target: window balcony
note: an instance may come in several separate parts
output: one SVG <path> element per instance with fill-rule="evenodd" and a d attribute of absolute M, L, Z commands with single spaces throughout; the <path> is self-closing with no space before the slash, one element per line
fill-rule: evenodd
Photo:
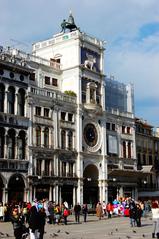
<path fill-rule="evenodd" d="M 11 172 L 26 172 L 24 173 L 28 172 L 28 168 L 29 162 L 24 160 L 23 161 L 21 160 L 14 160 L 8 159 L 10 160 L 4 159 L 0 159 L 0 171 Z"/>
<path fill-rule="evenodd" d="M 12 114 L 4 113 L 0 112 L 0 125 L 5 126 L 9 126 L 7 125 L 15 127 L 16 126 L 23 128 L 28 128 L 29 123 L 29 119 L 23 116 L 16 115 Z"/>

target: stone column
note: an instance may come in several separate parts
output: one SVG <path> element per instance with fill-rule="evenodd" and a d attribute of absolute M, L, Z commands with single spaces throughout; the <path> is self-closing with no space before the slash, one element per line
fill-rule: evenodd
<path fill-rule="evenodd" d="M 8 113 L 8 86 L 7 84 L 6 88 L 4 102 L 4 113 Z"/>
<path fill-rule="evenodd" d="M 6 197 L 6 189 L 7 188 L 3 187 L 3 191 L 2 194 L 3 192 L 2 196 L 2 200 L 3 204 L 6 203 L 7 203 L 6 200 L 5 195 Z"/>
<path fill-rule="evenodd" d="M 124 196 L 123 193 L 123 186 L 119 186 L 121 187 L 118 187 L 118 195 L 119 197 L 123 197 Z"/>
<path fill-rule="evenodd" d="M 8 188 L 5 188 L 5 203 L 9 202 L 8 201 Z"/>
<path fill-rule="evenodd" d="M 59 201 L 58 202 L 59 199 L 58 194 L 58 190 L 59 186 L 57 184 L 55 187 L 55 202 L 58 203 Z"/>
<path fill-rule="evenodd" d="M 8 158 L 8 153 L 7 149 L 8 141 L 7 143 L 8 139 L 8 128 L 6 128 L 4 139 L 4 158 Z"/>
<path fill-rule="evenodd" d="M 49 201 L 52 201 L 53 199 L 53 187 L 54 186 L 50 185 L 49 194 Z"/>
<path fill-rule="evenodd" d="M 15 98 L 14 107 L 14 111 L 15 115 L 18 115 L 19 114 L 18 109 L 18 90 L 19 90 L 16 86 L 15 94 Z"/>
<path fill-rule="evenodd" d="M 66 176 L 70 175 L 69 174 L 69 162 L 66 162 Z"/>
<path fill-rule="evenodd" d="M 65 148 L 68 149 L 68 135 L 69 131 L 67 130 L 66 129 L 66 133 L 65 138 L 66 136 L 65 141 L 66 143 Z"/>
<path fill-rule="evenodd" d="M 73 207 L 76 203 L 77 205 L 77 187 L 75 185 L 73 188 L 73 205 L 72 205 Z"/>
<path fill-rule="evenodd" d="M 24 200 L 23 198 L 24 202 L 28 202 L 29 200 L 29 192 L 28 188 L 25 188 L 24 191 Z"/>
<path fill-rule="evenodd" d="M 42 160 L 41 168 L 42 176 L 45 174 L 45 159 Z"/>
<path fill-rule="evenodd" d="M 18 142 L 19 137 L 18 134 L 19 136 L 19 131 L 16 130 L 15 141 L 15 156 L 14 157 L 15 159 L 19 159 L 19 157 L 18 152 L 19 148 L 18 145 L 19 147 Z"/>
<path fill-rule="evenodd" d="M 53 201 L 57 202 L 56 201 L 56 186 L 54 186 L 53 189 Z"/>
<path fill-rule="evenodd" d="M 24 148 L 25 152 L 25 159 L 28 160 L 29 160 L 29 153 L 28 140 L 27 132 L 26 131 L 25 142 L 25 150 Z"/>
<path fill-rule="evenodd" d="M 41 127 L 41 147 L 44 147 L 44 136 L 45 128 L 43 127 Z"/>
<path fill-rule="evenodd" d="M 101 181 L 100 179 L 98 184 L 99 190 L 99 200 L 101 203 L 102 199 L 102 188 Z"/>
<path fill-rule="evenodd" d="M 59 193 L 58 197 L 58 201 L 61 206 L 62 201 L 61 196 L 61 186 L 59 186 L 58 189 L 59 189 L 58 193 Z"/>

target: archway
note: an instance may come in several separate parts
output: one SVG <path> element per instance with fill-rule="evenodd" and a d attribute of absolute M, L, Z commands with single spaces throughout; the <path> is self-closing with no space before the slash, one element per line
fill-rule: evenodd
<path fill-rule="evenodd" d="M 95 207 L 99 199 L 98 179 L 98 174 L 99 176 L 98 169 L 95 165 L 88 165 L 85 169 L 83 175 L 84 180 L 83 183 L 83 202 L 89 204 L 91 204 L 92 207 Z"/>
<path fill-rule="evenodd" d="M 18 202 L 22 202 L 24 198 L 24 190 L 25 186 L 23 178 L 20 174 L 14 174 L 10 179 L 8 185 L 8 201 L 11 202 L 11 201 Z"/>

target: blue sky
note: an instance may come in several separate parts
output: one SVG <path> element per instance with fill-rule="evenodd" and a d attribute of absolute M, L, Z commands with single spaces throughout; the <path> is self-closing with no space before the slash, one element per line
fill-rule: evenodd
<path fill-rule="evenodd" d="M 0 29 L 0 45 L 6 46 L 10 45 L 27 51 L 31 51 L 31 43 L 49 38 L 61 30 L 60 25 L 63 19 L 67 19 L 70 10 L 72 10 L 76 23 L 81 30 L 106 41 L 105 62 L 105 75 L 114 75 L 115 79 L 124 83 L 133 83 L 135 91 L 135 115 L 148 121 L 148 123 L 157 127 L 159 126 L 159 48 L 159 0 L 153 0 L 79 0 L 16 0 L 1 0 Z"/>

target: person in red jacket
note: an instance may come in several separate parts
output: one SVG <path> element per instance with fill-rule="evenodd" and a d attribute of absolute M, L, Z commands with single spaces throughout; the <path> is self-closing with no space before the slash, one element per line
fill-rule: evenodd
<path fill-rule="evenodd" d="M 111 219 L 111 216 L 113 212 L 113 205 L 109 202 L 108 201 L 106 208 L 107 214 L 109 219 L 110 217 Z"/>

